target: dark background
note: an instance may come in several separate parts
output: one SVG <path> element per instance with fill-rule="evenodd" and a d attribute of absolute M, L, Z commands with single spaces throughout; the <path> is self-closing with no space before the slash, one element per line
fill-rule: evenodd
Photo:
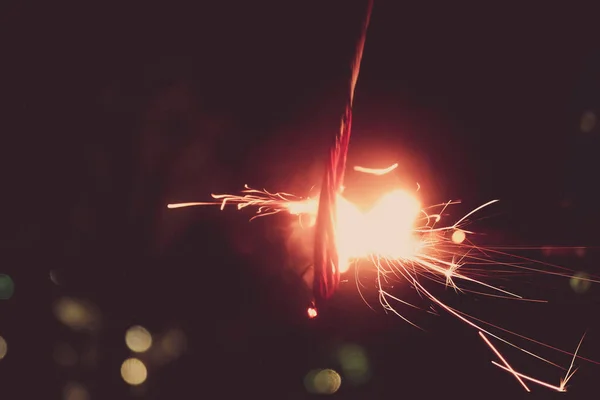
<path fill-rule="evenodd" d="M 217 208 L 166 210 L 167 202 L 206 200 L 213 192 L 237 192 L 244 185 L 305 195 L 319 180 L 327 147 L 338 127 L 348 83 L 349 66 L 367 1 L 308 1 L 300 2 L 201 2 L 187 6 L 142 3 L 16 6 L 2 11 L 3 145 L 2 272 L 12 276 L 16 289 L 13 298 L 0 302 L 0 334 L 8 341 L 9 353 L 0 365 L 0 396 L 7 399 L 60 398 L 65 382 L 76 381 L 88 387 L 92 399 L 143 397 L 156 400 L 194 397 L 231 398 L 242 396 L 291 399 L 308 397 L 301 381 L 311 368 L 340 368 L 332 355 L 342 342 L 361 345 L 370 359 L 371 379 L 359 387 L 343 383 L 337 398 L 390 398 L 438 394 L 476 398 L 523 393 L 516 380 L 490 364 L 494 356 L 471 329 L 452 318 L 405 310 L 407 316 L 427 330 L 423 333 L 375 306 L 375 313 L 359 299 L 352 279 L 314 321 L 305 317 L 307 293 L 285 244 L 289 219 L 277 217 L 247 223 L 250 213 L 219 212 Z M 597 216 L 600 128 L 583 133 L 579 124 L 586 109 L 600 113 L 600 45 L 592 2 L 558 6 L 511 2 L 496 6 L 418 4 L 414 2 L 376 1 L 357 90 L 349 163 L 382 167 L 399 161 L 398 179 L 408 185 L 420 182 L 424 204 L 463 199 L 452 212 L 455 217 L 493 198 L 502 199 L 476 227 L 493 245 L 598 245 Z M 508 285 L 516 290 L 531 291 L 553 301 L 542 307 L 442 293 L 442 299 L 506 327 L 572 351 L 584 330 L 590 329 L 581 354 L 600 360 L 597 286 L 581 296 L 571 290 L 568 280 L 531 277 Z M 151 371 L 143 390 L 134 393 L 119 377 L 119 365 L 128 354 L 122 335 L 131 324 L 142 324 L 154 333 L 178 326 L 187 336 L 188 350 L 179 360 Z M 63 295 L 88 300 L 98 307 L 104 323 L 93 339 L 63 327 L 52 314 L 52 304 Z M 53 359 L 53 349 L 57 342 L 79 343 L 75 348 L 97 347 L 93 367 L 58 367 Z M 599 254 L 591 247 L 583 258 L 570 254 L 548 259 L 539 250 L 520 254 L 595 273 Z M 573 381 L 572 397 L 594 394 L 599 366 L 583 362 Z M 561 370 L 549 370 L 521 354 L 510 358 L 516 368 L 558 383 Z M 566 366 L 571 358 L 541 349 L 541 353 Z M 414 296 L 406 286 L 400 295 Z"/>

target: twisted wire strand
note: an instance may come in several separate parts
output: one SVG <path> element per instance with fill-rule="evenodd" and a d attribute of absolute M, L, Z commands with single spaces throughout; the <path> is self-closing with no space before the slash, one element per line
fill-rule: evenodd
<path fill-rule="evenodd" d="M 366 17 L 363 23 L 361 34 L 356 48 L 355 57 L 351 65 L 352 73 L 350 83 L 349 94 L 344 113 L 341 120 L 341 126 L 330 149 L 321 187 L 318 211 L 315 228 L 313 293 L 315 305 L 330 298 L 335 292 L 339 285 L 340 280 L 339 259 L 337 250 L 336 239 L 337 208 L 336 197 L 343 189 L 343 183 L 346 164 L 346 159 L 350 141 L 352 118 L 352 110 L 355 90 L 360 70 L 365 41 L 373 6 L 373 0 L 369 0 L 366 13 Z"/>

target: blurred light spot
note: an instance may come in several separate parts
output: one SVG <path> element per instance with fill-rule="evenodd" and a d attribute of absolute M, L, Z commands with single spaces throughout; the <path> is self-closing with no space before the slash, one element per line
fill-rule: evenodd
<path fill-rule="evenodd" d="M 337 372 L 331 369 L 322 369 L 320 370 L 311 370 L 306 376 L 304 382 L 306 388 L 309 393 L 318 394 L 333 394 L 338 391 L 341 385 L 341 377 Z"/>
<path fill-rule="evenodd" d="M 344 376 L 351 382 L 356 385 L 365 383 L 370 377 L 369 362 L 366 353 L 363 348 L 357 345 L 344 345 L 339 350 L 338 355 Z"/>
<path fill-rule="evenodd" d="M 452 242 L 456 244 L 461 244 L 466 238 L 466 233 L 463 231 L 458 229 L 454 231 L 451 238 Z"/>
<path fill-rule="evenodd" d="M 88 329 L 92 330 L 98 327 L 99 321 L 99 314 L 93 305 L 80 300 L 65 297 L 60 299 L 55 303 L 54 310 L 56 317 L 64 324 L 75 330 L 81 330 Z"/>
<path fill-rule="evenodd" d="M 56 270 L 51 270 L 49 274 L 50 278 L 51 281 L 56 285 L 60 285 L 60 281 L 59 274 Z"/>
<path fill-rule="evenodd" d="M 597 122 L 597 118 L 595 113 L 593 111 L 587 110 L 582 115 L 580 123 L 580 128 L 582 132 L 587 133 L 591 132 L 594 129 Z"/>
<path fill-rule="evenodd" d="M 575 249 L 575 255 L 578 257 L 582 258 L 584 257 L 586 253 L 586 249 L 582 247 L 579 247 Z"/>
<path fill-rule="evenodd" d="M 6 340 L 1 336 L 0 337 L 0 360 L 1 360 L 6 356 L 8 347 L 7 344 Z"/>
<path fill-rule="evenodd" d="M 13 296 L 14 292 L 14 283 L 10 276 L 9 276 L 5 274 L 0 274 L 0 300 L 7 300 L 11 298 Z"/>
<path fill-rule="evenodd" d="M 74 382 L 70 382 L 66 384 L 66 385 L 63 391 L 63 400 L 90 400 L 90 395 L 87 389 L 82 384 Z"/>
<path fill-rule="evenodd" d="M 311 319 L 316 317 L 317 315 L 317 310 L 315 308 L 311 307 L 307 310 L 308 317 L 311 318 Z"/>
<path fill-rule="evenodd" d="M 185 334 L 181 331 L 177 329 L 173 329 L 168 331 L 162 339 L 160 344 L 161 348 L 165 355 L 172 359 L 176 358 L 182 355 L 186 348 L 187 342 Z"/>
<path fill-rule="evenodd" d="M 576 272 L 570 280 L 570 285 L 573 290 L 577 293 L 581 294 L 587 292 L 591 286 L 591 282 L 587 279 L 590 279 L 589 275 L 584 272 Z"/>
<path fill-rule="evenodd" d="M 125 337 L 126 344 L 129 349 L 134 352 L 141 353 L 145 352 L 151 347 L 152 343 L 152 337 L 150 333 L 144 327 L 137 325 L 139 326 L 133 326 L 127 330 Z"/>
<path fill-rule="evenodd" d="M 140 360 L 136 358 L 129 358 L 122 363 L 121 370 L 121 376 L 125 382 L 131 385 L 139 385 L 145 382 L 147 378 L 147 369 L 144 363 Z"/>
<path fill-rule="evenodd" d="M 60 343 L 55 345 L 53 355 L 53 357 L 56 363 L 61 366 L 68 367 L 76 365 L 78 360 L 78 356 L 76 352 L 73 347 L 66 343 Z"/>

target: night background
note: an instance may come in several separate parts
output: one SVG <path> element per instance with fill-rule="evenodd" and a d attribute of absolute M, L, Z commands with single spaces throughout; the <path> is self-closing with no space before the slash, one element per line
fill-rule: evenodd
<path fill-rule="evenodd" d="M 341 374 L 340 399 L 428 398 L 439 394 L 469 398 L 521 396 L 525 393 L 515 378 L 490 363 L 497 358 L 471 328 L 441 311 L 439 316 L 399 307 L 422 331 L 383 311 L 372 291 L 369 308 L 357 293 L 353 274 L 313 321 L 305 316 L 310 293 L 299 275 L 303 258 L 291 246 L 290 217 L 280 215 L 248 222 L 252 212 L 214 207 L 167 210 L 166 203 L 209 200 L 211 193 L 238 193 L 244 185 L 306 196 L 321 180 L 325 158 L 344 109 L 352 59 L 367 1 L 198 2 L 189 5 L 134 3 L 65 6 L 50 2 L 34 6 L 23 3 L 2 10 L 2 199 L 0 286 L 0 351 L 0 399 L 127 399 L 232 398 L 301 399 L 317 396 L 306 391 L 305 377 L 313 369 L 330 368 Z M 488 200 L 501 199 L 472 226 L 482 244 L 500 246 L 584 246 L 588 249 L 518 251 L 519 255 L 566 266 L 574 271 L 599 274 L 600 250 L 597 174 L 600 170 L 600 41 L 592 4 L 503 3 L 496 6 L 453 3 L 449 5 L 375 0 L 356 96 L 348 165 L 384 167 L 398 161 L 394 181 L 412 188 L 418 181 L 423 204 L 436 204 L 456 198 L 464 202 L 451 208 L 451 222 Z M 534 275 L 503 284 L 523 295 L 551 300 L 549 304 L 530 304 L 440 290 L 442 301 L 501 326 L 571 352 L 587 329 L 580 355 L 600 361 L 600 286 L 572 286 L 569 279 Z M 496 343 L 515 369 L 557 384 L 564 372 Z M 580 368 L 571 382 L 569 398 L 596 398 L 600 365 L 578 360 Z M 136 356 L 127 347 L 124 333 L 139 324 L 152 333 L 152 348 Z M 144 384 L 131 387 L 121 378 L 121 364 L 129 357 L 139 358 L 148 370 Z M 357 193 L 379 184 L 349 171 L 345 186 Z M 533 345 L 530 349 L 567 367 L 572 357 Z M 396 295 L 418 301 L 408 284 L 398 285 Z M 553 399 L 553 392 L 531 383 L 533 392 Z"/>

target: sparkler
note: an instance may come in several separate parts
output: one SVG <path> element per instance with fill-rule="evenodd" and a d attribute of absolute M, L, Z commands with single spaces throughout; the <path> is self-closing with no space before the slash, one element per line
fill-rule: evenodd
<path fill-rule="evenodd" d="M 313 293 L 315 298 L 313 309 L 321 302 L 331 297 L 339 285 L 340 277 L 340 255 L 336 235 L 340 230 L 336 228 L 338 213 L 337 202 L 339 195 L 343 190 L 343 182 L 346 165 L 346 158 L 349 146 L 352 121 L 352 109 L 355 90 L 359 74 L 366 36 L 373 6 L 373 0 L 369 0 L 365 19 L 353 62 L 348 99 L 339 132 L 336 136 L 334 144 L 330 149 L 328 162 L 325 171 L 321 187 L 318 212 L 316 217 L 314 255 L 314 272 Z"/>
<path fill-rule="evenodd" d="M 459 293 L 472 293 L 531 302 L 546 302 L 541 299 L 531 299 L 485 282 L 486 278 L 498 277 L 518 270 L 545 273 L 567 278 L 572 277 L 566 268 L 547 264 L 540 268 L 515 262 L 503 262 L 495 260 L 493 256 L 511 256 L 494 248 L 481 248 L 467 238 L 472 232 L 466 228 L 475 214 L 497 201 L 491 201 L 473 210 L 453 224 L 441 225 L 447 206 L 458 203 L 451 201 L 423 209 L 415 194 L 400 189 L 384 194 L 368 211 L 362 211 L 340 193 L 337 197 L 336 247 L 339 258 L 339 270 L 341 274 L 347 273 L 353 265 L 357 274 L 365 265 L 361 260 L 367 260 L 376 272 L 376 285 L 381 306 L 414 326 L 418 327 L 397 309 L 396 304 L 419 308 L 388 291 L 394 282 L 401 280 L 410 282 L 416 291 L 437 306 L 478 331 L 481 337 L 500 359 L 503 364 L 493 363 L 500 368 L 514 375 L 525 388 L 529 390 L 524 381 L 532 382 L 557 391 L 566 391 L 566 384 L 574 374 L 573 363 L 576 358 L 598 364 L 600 363 L 578 355 L 580 343 L 575 353 L 570 353 L 497 326 L 448 306 L 427 289 L 421 278 L 446 287 L 450 287 Z M 204 202 L 169 204 L 171 209 L 192 206 L 220 206 L 222 211 L 227 205 L 235 205 L 238 211 L 252 206 L 256 212 L 250 219 L 265 217 L 281 212 L 297 217 L 308 235 L 315 228 L 319 209 L 318 198 L 302 197 L 287 193 L 275 193 L 246 186 L 240 195 L 222 194 L 212 194 L 214 201 Z M 513 336 L 573 357 L 571 366 L 557 386 L 515 371 L 488 339 L 493 338 L 530 356 L 564 370 L 559 364 L 515 344 L 504 338 L 501 333 Z M 393 171 L 394 166 L 384 169 L 373 169 L 356 166 L 355 171 L 378 174 Z M 317 309 L 311 306 L 307 311 L 310 318 L 317 317 Z M 476 288 L 463 287 L 459 282 L 474 284 Z M 599 279 L 583 278 L 600 284 Z M 533 261 L 525 258 L 518 261 Z M 357 280 L 358 291 L 362 290 Z"/>
<path fill-rule="evenodd" d="M 383 309 L 393 313 L 412 325 L 417 326 L 400 312 L 396 304 L 420 308 L 388 292 L 393 283 L 400 280 L 409 282 L 418 293 L 432 303 L 478 331 L 479 335 L 500 360 L 501 364 L 494 361 L 494 365 L 512 374 L 526 391 L 530 391 L 525 380 L 556 391 L 566 391 L 566 385 L 576 371 L 574 364 L 576 359 L 599 363 L 578 355 L 583 337 L 574 353 L 567 352 L 492 324 L 451 307 L 440 300 L 422 283 L 422 279 L 454 289 L 458 293 L 472 293 L 524 301 L 545 302 L 540 299 L 528 299 L 520 295 L 485 282 L 487 278 L 513 273 L 517 270 L 545 273 L 570 278 L 571 274 L 563 267 L 546 264 L 538 268 L 514 262 L 502 262 L 494 258 L 511 256 L 499 250 L 479 247 L 467 238 L 472 232 L 466 229 L 472 216 L 498 201 L 493 200 L 476 208 L 453 224 L 440 225 L 447 207 L 458 202 L 451 201 L 431 207 L 423 208 L 415 193 L 404 190 L 395 190 L 385 194 L 367 211 L 361 210 L 343 195 L 343 181 L 351 128 L 353 98 L 373 3 L 370 1 L 353 65 L 349 96 L 340 129 L 330 150 L 327 166 L 318 197 L 301 197 L 293 194 L 254 189 L 246 185 L 241 194 L 212 194 L 213 201 L 169 204 L 167 208 L 219 205 L 222 211 L 227 205 L 235 205 L 237 209 L 254 208 L 255 213 L 252 219 L 283 213 L 298 217 L 307 234 L 314 234 L 314 279 L 313 292 L 315 299 L 307 311 L 309 318 L 317 317 L 317 304 L 332 296 L 340 282 L 340 276 L 354 266 L 357 275 L 365 260 L 374 268 L 379 301 Z M 537 359 L 567 371 L 557 386 L 515 371 L 492 343 L 490 337 Z M 568 369 L 504 338 L 501 332 L 573 357 Z M 396 170 L 398 163 L 389 167 L 377 169 L 355 166 L 354 171 L 374 175 L 384 175 Z M 599 284 L 599 278 L 581 278 Z M 359 294 L 362 290 L 357 278 Z"/>

